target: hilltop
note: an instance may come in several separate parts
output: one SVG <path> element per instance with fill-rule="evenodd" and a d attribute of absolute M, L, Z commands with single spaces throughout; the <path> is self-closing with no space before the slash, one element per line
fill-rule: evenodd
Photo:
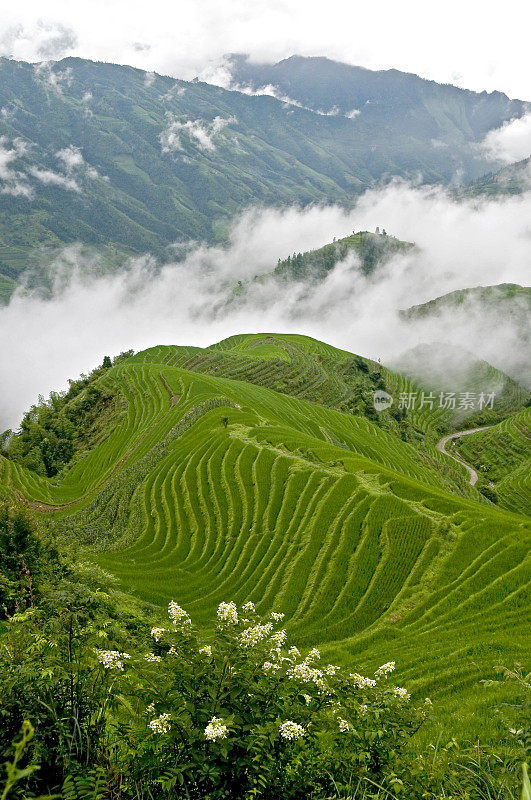
<path fill-rule="evenodd" d="M 332 269 L 350 253 L 355 254 L 359 259 L 362 272 L 367 275 L 374 271 L 377 266 L 385 264 L 396 254 L 407 251 L 414 247 L 413 243 L 404 242 L 392 236 L 388 236 L 385 231 L 374 233 L 366 231 L 361 231 L 340 239 L 315 250 L 296 254 L 279 261 L 273 272 L 274 276 L 283 280 L 293 280 L 318 281 L 323 280 Z"/>
<path fill-rule="evenodd" d="M 256 334 L 235 336 L 209 348 L 167 346 L 154 348 L 104 365 L 91 381 L 92 405 L 86 401 L 87 385 L 78 387 L 67 401 L 57 400 L 54 419 L 68 420 L 83 407 L 99 408 L 69 461 L 51 478 L 13 460 L 0 457 L 0 495 L 20 502 L 45 521 L 65 543 L 76 543 L 84 555 L 118 578 L 123 592 L 160 608 L 173 597 L 189 609 L 195 622 L 204 626 L 221 599 L 253 600 L 261 612 L 282 610 L 293 639 L 301 645 L 318 644 L 340 661 L 355 660 L 370 670 L 392 656 L 400 664 L 400 675 L 421 695 L 429 692 L 456 729 L 493 732 L 490 720 L 481 717 L 487 697 L 479 695 L 474 682 L 489 676 L 492 664 L 524 659 L 526 644 L 511 633 L 521 614 L 528 579 L 529 521 L 519 500 L 524 490 L 517 457 L 512 459 L 511 490 L 499 490 L 499 505 L 470 485 L 465 468 L 435 448 L 436 441 L 453 425 L 453 412 L 428 405 L 407 410 L 395 404 L 380 414 L 370 402 L 377 388 L 397 397 L 425 388 L 376 363 L 301 335 Z M 520 430 L 529 423 L 528 394 L 511 384 L 500 412 Z"/>

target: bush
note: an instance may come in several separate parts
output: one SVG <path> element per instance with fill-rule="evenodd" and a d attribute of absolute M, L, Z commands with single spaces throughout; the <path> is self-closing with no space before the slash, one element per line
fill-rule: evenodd
<path fill-rule="evenodd" d="M 295 647 L 288 647 L 286 632 L 279 628 L 282 615 L 271 613 L 266 620 L 259 618 L 251 602 L 238 609 L 234 603 L 220 603 L 216 627 L 210 644 L 201 643 L 187 613 L 175 603 L 169 603 L 170 626 L 152 628 L 152 651 L 130 659 L 117 651 L 100 652 L 101 671 L 123 673 L 125 685 L 141 687 L 133 704 L 135 716 L 118 724 L 117 751 L 120 755 L 119 772 L 128 775 L 127 787 L 132 797 L 144 797 L 149 788 L 150 797 L 249 798 L 253 797 L 286 798 L 327 797 L 334 792 L 348 792 L 354 781 L 383 782 L 397 780 L 393 771 L 402 748 L 427 715 L 429 705 L 413 706 L 408 691 L 389 682 L 394 663 L 385 664 L 370 679 L 330 664 L 320 666 L 320 651 L 313 649 L 303 657 Z"/>

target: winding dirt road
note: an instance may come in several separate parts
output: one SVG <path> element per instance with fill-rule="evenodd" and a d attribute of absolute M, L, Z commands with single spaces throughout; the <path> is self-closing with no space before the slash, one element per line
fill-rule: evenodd
<path fill-rule="evenodd" d="M 457 432 L 444 436 L 436 445 L 436 449 L 462 464 L 467 470 L 470 476 L 470 485 L 475 485 L 478 479 L 478 474 L 474 469 L 461 459 L 454 455 L 446 451 L 445 446 L 450 441 L 461 437 L 485 430 L 493 426 L 484 426 Z"/>

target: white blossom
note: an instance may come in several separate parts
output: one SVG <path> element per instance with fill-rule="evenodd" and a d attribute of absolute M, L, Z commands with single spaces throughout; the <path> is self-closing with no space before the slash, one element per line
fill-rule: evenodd
<path fill-rule="evenodd" d="M 191 620 L 187 612 L 179 606 L 176 602 L 172 600 L 169 604 L 168 609 L 168 614 L 171 620 L 175 626 L 182 627 L 186 626 L 191 625 Z"/>
<path fill-rule="evenodd" d="M 365 704 L 361 704 L 359 707 L 359 713 L 363 716 L 365 716 L 368 712 L 368 706 Z"/>
<path fill-rule="evenodd" d="M 269 672 L 275 672 L 280 668 L 280 664 L 276 663 L 273 663 L 269 661 L 265 661 L 263 665 L 263 669 L 266 673 Z"/>
<path fill-rule="evenodd" d="M 410 695 L 406 689 L 402 687 L 394 687 L 393 692 L 394 695 L 402 700 L 406 701 L 406 702 L 410 699 Z"/>
<path fill-rule="evenodd" d="M 340 732 L 345 733 L 343 732 L 347 732 L 351 730 L 351 726 L 348 721 L 342 718 L 338 718 L 338 723 Z"/>
<path fill-rule="evenodd" d="M 432 706 L 433 704 L 430 698 L 428 697 L 426 697 L 424 703 L 425 701 L 425 705 L 427 705 Z"/>
<path fill-rule="evenodd" d="M 351 673 L 349 676 L 350 678 L 358 688 L 372 688 L 376 686 L 376 680 L 363 676 L 357 673 Z"/>
<path fill-rule="evenodd" d="M 255 606 L 253 602 L 249 601 L 242 606 L 242 610 L 247 613 L 251 612 L 255 612 Z"/>
<path fill-rule="evenodd" d="M 130 658 L 129 654 L 113 650 L 105 650 L 95 649 L 98 660 L 103 666 L 106 669 L 113 669 L 124 670 L 124 661 Z"/>
<path fill-rule="evenodd" d="M 304 728 L 299 724 L 295 722 L 289 720 L 282 723 L 279 728 L 279 732 L 281 737 L 288 740 L 292 741 L 297 740 L 304 736 L 305 734 Z"/>
<path fill-rule="evenodd" d="M 154 703 L 151 703 L 146 707 L 145 712 L 146 714 L 151 716 L 155 714 L 156 713 L 156 709 Z"/>
<path fill-rule="evenodd" d="M 164 734 L 169 732 L 171 727 L 171 715 L 168 713 L 163 713 L 158 717 L 154 719 L 149 722 L 149 726 L 152 731 L 157 734 Z"/>
<path fill-rule="evenodd" d="M 337 666 L 329 664 L 324 668 L 324 672 L 326 675 L 331 677 L 335 675 L 335 673 L 341 669 Z"/>
<path fill-rule="evenodd" d="M 234 624 L 238 624 L 238 612 L 235 603 L 231 601 L 230 603 L 223 602 L 219 604 L 217 612 L 217 616 L 220 623 Z"/>
<path fill-rule="evenodd" d="M 381 677 L 393 672 L 395 668 L 395 661 L 391 661 L 382 665 L 377 669 L 375 673 L 374 673 L 376 677 Z"/>
<path fill-rule="evenodd" d="M 321 656 L 320 651 L 316 648 L 312 648 L 309 652 L 306 658 L 307 661 L 318 660 L 319 660 Z"/>
<path fill-rule="evenodd" d="M 287 639 L 287 634 L 285 629 L 278 631 L 270 637 L 271 646 L 273 650 L 279 650 L 285 643 Z"/>
<path fill-rule="evenodd" d="M 161 639 L 165 631 L 165 629 L 160 627 L 152 627 L 151 631 L 151 635 L 157 643 Z"/>
<path fill-rule="evenodd" d="M 284 619 L 285 615 L 284 613 L 275 612 L 271 612 L 270 616 L 273 621 L 278 622 L 282 621 Z"/>
<path fill-rule="evenodd" d="M 304 694 L 302 695 L 304 699 L 306 704 L 309 705 L 311 702 L 312 698 L 307 694 Z"/>
<path fill-rule="evenodd" d="M 199 653 L 207 656 L 210 657 L 212 656 L 212 647 L 209 645 L 205 645 L 199 649 Z"/>
<path fill-rule="evenodd" d="M 222 718 L 213 717 L 205 728 L 204 734 L 206 739 L 210 741 L 214 741 L 226 738 L 229 729 L 224 724 Z"/>
<path fill-rule="evenodd" d="M 242 631 L 239 638 L 240 645 L 245 648 L 257 646 L 255 645 L 267 638 L 273 629 L 272 623 L 267 623 L 265 624 L 258 624 Z"/>

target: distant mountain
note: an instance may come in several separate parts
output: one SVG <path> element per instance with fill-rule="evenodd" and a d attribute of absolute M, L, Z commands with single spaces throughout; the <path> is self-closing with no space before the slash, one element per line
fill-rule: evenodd
<path fill-rule="evenodd" d="M 478 93 L 447 84 L 443 85 L 395 69 L 375 71 L 334 61 L 323 57 L 308 58 L 295 55 L 272 65 L 251 63 L 246 55 L 236 54 L 228 57 L 227 62 L 234 86 L 253 91 L 272 91 L 321 114 L 352 117 L 365 125 L 392 127 L 396 135 L 409 137 L 426 152 L 426 148 L 447 150 L 446 156 L 454 165 L 459 158 L 467 163 L 467 173 L 478 167 L 468 146 L 470 142 L 482 140 L 488 131 L 499 126 L 500 120 L 520 116 L 529 104 L 510 99 L 502 92 Z"/>
<path fill-rule="evenodd" d="M 531 189 L 531 157 L 504 167 L 495 172 L 491 172 L 474 181 L 464 190 L 464 195 L 469 196 L 484 195 L 495 196 L 515 194 L 520 194 Z"/>
<path fill-rule="evenodd" d="M 174 253 L 170 245 L 191 240 L 223 241 L 232 218 L 247 206 L 322 203 L 350 204 L 358 193 L 391 176 L 422 176 L 425 181 L 451 181 L 458 171 L 468 179 L 481 175 L 487 167 L 473 146 L 487 131 L 524 112 L 527 105 L 498 93 L 476 94 L 394 71 L 375 73 L 322 59 L 293 58 L 258 73 L 245 59 L 236 59 L 235 81 L 249 81 L 251 68 L 257 84 L 274 79 L 300 106 L 268 96 L 252 96 L 195 81 L 189 83 L 127 67 L 72 58 L 36 65 L 0 58 L 0 195 L 0 296 L 7 297 L 19 275 L 36 253 L 73 242 L 107 248 L 111 261 L 148 251 L 162 258 Z"/>
<path fill-rule="evenodd" d="M 401 312 L 403 317 L 411 319 L 423 317 L 440 312 L 449 308 L 469 307 L 473 303 L 479 303 L 485 308 L 492 308 L 517 317 L 522 323 L 531 318 L 531 287 L 525 287 L 515 284 L 500 284 L 495 286 L 477 287 L 457 290 L 419 305 L 413 306 Z"/>
<path fill-rule="evenodd" d="M 516 350 L 512 354 L 510 373 L 521 385 L 531 390 L 531 365 L 529 357 L 531 350 L 531 288 L 512 284 L 500 284 L 500 285 L 462 289 L 447 294 L 420 305 L 414 306 L 400 312 L 403 318 L 411 321 L 434 318 L 447 315 L 455 323 L 462 322 L 465 330 L 466 323 L 473 315 L 482 319 L 486 328 L 493 331 L 493 341 L 496 341 L 496 330 L 513 331 L 518 340 Z M 432 350 L 430 358 L 423 361 L 436 363 Z M 448 365 L 449 359 L 445 358 L 440 362 Z M 421 363 L 417 353 L 413 356 Z M 454 358 L 454 364 L 460 359 Z"/>

